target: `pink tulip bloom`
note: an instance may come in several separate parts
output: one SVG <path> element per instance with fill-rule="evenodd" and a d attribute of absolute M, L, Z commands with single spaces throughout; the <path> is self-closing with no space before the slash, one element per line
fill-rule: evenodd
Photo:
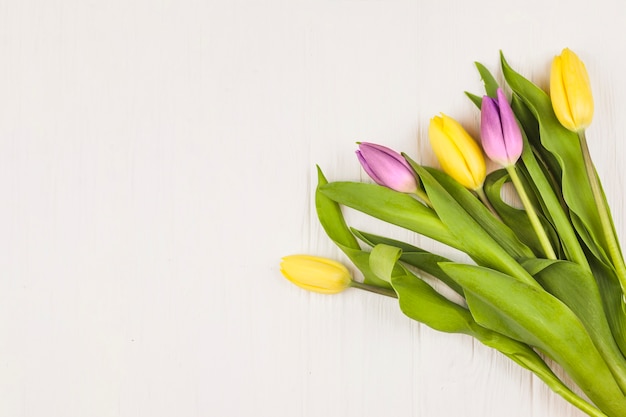
<path fill-rule="evenodd" d="M 378 184 L 403 193 L 415 193 L 418 187 L 417 181 L 414 173 L 412 169 L 403 157 L 398 153 L 386 147 L 380 145 L 364 142 L 360 142 L 359 148 L 356 152 L 358 159 L 366 173 Z"/>
<path fill-rule="evenodd" d="M 497 92 L 497 100 L 487 96 L 483 97 L 481 108 L 481 140 L 484 152 L 490 159 L 505 167 L 514 165 L 521 155 L 523 147 L 523 141 L 521 131 L 513 112 L 502 90 L 498 87 Z"/>

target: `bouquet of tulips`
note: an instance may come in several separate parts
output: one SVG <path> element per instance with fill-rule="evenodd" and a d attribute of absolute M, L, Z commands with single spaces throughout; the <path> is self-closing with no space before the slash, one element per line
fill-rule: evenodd
<path fill-rule="evenodd" d="M 553 60 L 550 78 L 550 95 L 512 69 L 501 54 L 502 73 L 511 92 L 510 101 L 491 73 L 482 64 L 477 64 L 487 95 L 466 94 L 481 111 L 480 141 L 475 141 L 458 122 L 444 114 L 431 119 L 428 136 L 442 170 L 420 165 L 406 155 L 377 144 L 359 142 L 358 161 L 376 184 L 356 182 L 329 182 L 319 168 L 315 201 L 318 217 L 328 235 L 362 273 L 363 279 L 356 281 L 345 266 L 333 260 L 303 255 L 285 256 L 280 268 L 285 277 L 307 290 L 331 294 L 353 287 L 397 298 L 403 314 L 440 331 L 470 335 L 534 373 L 558 394 L 591 416 L 626 417 L 626 268 L 606 198 L 589 154 L 585 133 L 593 115 L 593 102 L 586 67 L 569 48 Z M 458 262 L 403 242 L 348 227 L 342 213 L 342 205 L 435 240 L 467 254 L 473 263 Z M 502 187 L 510 181 L 514 187 L 524 209 L 517 208 L 502 199 Z M 558 365 L 585 395 L 565 383 L 553 370 Z M 487 174 L 484 155 L 502 167 Z"/>

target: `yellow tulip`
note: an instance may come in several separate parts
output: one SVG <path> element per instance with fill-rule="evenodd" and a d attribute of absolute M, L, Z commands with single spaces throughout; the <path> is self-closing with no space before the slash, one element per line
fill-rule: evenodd
<path fill-rule="evenodd" d="M 555 114 L 562 125 L 571 131 L 578 132 L 586 128 L 592 121 L 594 106 L 588 74 L 584 64 L 575 53 L 566 48 L 562 51 L 561 55 L 555 57 L 552 64 L 550 80 L 550 93 Z"/>
<path fill-rule="evenodd" d="M 476 190 L 482 187 L 486 174 L 486 167 L 483 154 L 479 146 L 476 142 L 458 122 L 448 116 L 442 114 L 431 119 L 429 127 L 429 137 L 432 148 L 444 171 L 462 185 L 472 190 Z"/>
<path fill-rule="evenodd" d="M 282 258 L 281 267 L 281 273 L 290 281 L 300 287 L 310 291 L 326 294 L 332 294 L 341 292 L 351 286 L 352 281 L 350 271 L 342 264 L 330 259 L 320 257 L 305 255 L 292 255 Z"/>

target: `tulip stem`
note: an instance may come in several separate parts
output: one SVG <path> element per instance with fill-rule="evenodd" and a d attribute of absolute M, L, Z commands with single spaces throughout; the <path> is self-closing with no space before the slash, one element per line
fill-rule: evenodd
<path fill-rule="evenodd" d="M 495 217 L 499 220 L 501 220 L 501 218 L 492 205 L 486 195 L 484 191 L 483 187 L 481 187 L 475 190 L 475 191 L 479 198 L 483 203 Z"/>
<path fill-rule="evenodd" d="M 367 291 L 378 294 L 394 298 L 398 298 L 396 293 L 394 290 L 367 284 L 357 281 L 352 280 L 351 285 L 352 287 Z"/>
<path fill-rule="evenodd" d="M 586 171 L 587 175 L 598 212 L 608 251 L 610 257 L 617 274 L 623 294 L 626 294 L 626 268 L 617 237 L 616 237 L 610 213 L 599 179 L 591 158 L 586 138 L 585 130 L 578 131 L 578 133 Z"/>
<path fill-rule="evenodd" d="M 415 197 L 416 196 L 426 204 L 427 206 L 432 208 L 432 204 L 429 198 L 426 193 L 422 190 L 418 188 L 414 193 Z"/>
<path fill-rule="evenodd" d="M 515 187 L 532 226 L 536 233 L 544 252 L 544 254 L 547 258 L 556 260 L 557 258 L 547 235 L 527 194 L 517 172 L 515 165 L 510 165 L 505 167 Z"/>

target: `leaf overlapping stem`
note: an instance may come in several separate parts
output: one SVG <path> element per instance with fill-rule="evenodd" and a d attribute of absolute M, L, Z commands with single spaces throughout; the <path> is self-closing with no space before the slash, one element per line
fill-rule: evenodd
<path fill-rule="evenodd" d="M 626 267 L 612 221 L 609 208 L 596 171 L 592 161 L 587 142 L 585 130 L 582 130 L 578 132 L 585 168 L 599 216 L 606 243 L 606 249 L 614 267 L 619 280 L 621 289 L 624 297 L 626 294 Z"/>
<path fill-rule="evenodd" d="M 522 202 L 534 231 L 537 235 L 546 258 L 555 260 L 557 257 L 548 237 L 530 200 L 518 175 L 515 165 L 511 165 L 506 168 Z"/>

